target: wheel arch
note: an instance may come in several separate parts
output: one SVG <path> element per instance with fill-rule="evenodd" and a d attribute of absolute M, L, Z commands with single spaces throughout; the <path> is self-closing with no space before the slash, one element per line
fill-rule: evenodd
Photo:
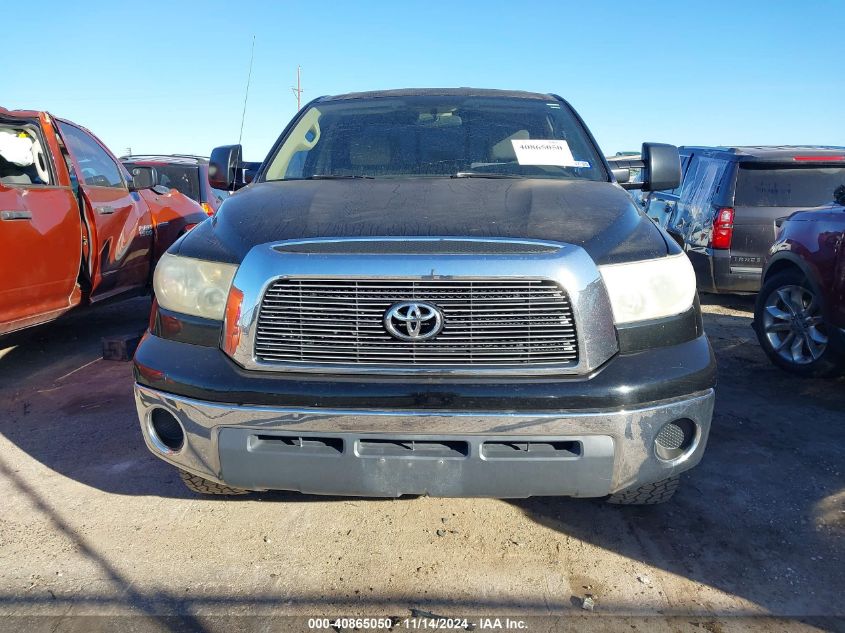
<path fill-rule="evenodd" d="M 829 319 L 829 305 L 821 285 L 821 281 L 812 264 L 794 253 L 784 252 L 772 257 L 764 272 L 761 289 L 757 297 L 754 314 L 753 327 L 763 350 L 772 362 L 783 369 L 804 376 L 824 376 L 835 375 L 845 368 L 845 336 L 829 336 L 829 351 L 823 350 L 821 355 L 808 365 L 797 365 L 781 357 L 767 338 L 764 330 L 762 315 L 767 297 L 785 280 L 777 277 L 785 274 L 798 273 L 805 280 L 807 288 L 821 299 L 822 317 L 826 323 Z"/>
<path fill-rule="evenodd" d="M 773 276 L 789 270 L 796 270 L 802 274 L 808 281 L 815 292 L 823 296 L 823 291 L 818 282 L 817 274 L 805 260 L 789 251 L 774 255 L 766 267 L 761 282 L 761 288 Z"/>

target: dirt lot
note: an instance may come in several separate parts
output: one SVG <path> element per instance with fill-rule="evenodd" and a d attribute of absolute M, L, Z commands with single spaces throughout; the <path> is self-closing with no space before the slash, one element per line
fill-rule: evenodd
<path fill-rule="evenodd" d="M 131 364 L 100 360 L 100 336 L 143 329 L 150 304 L 140 298 L 83 314 L 0 341 L 0 615 L 189 614 L 197 626 L 214 614 L 410 615 L 412 608 L 442 614 L 553 614 L 589 617 L 566 622 L 609 622 L 598 614 L 624 615 L 625 630 L 724 631 L 734 630 L 837 629 L 845 615 L 845 380 L 795 380 L 769 365 L 750 330 L 749 299 L 705 299 L 706 327 L 718 354 L 720 379 L 713 429 L 704 462 L 689 474 L 676 501 L 656 508 L 611 507 L 598 501 L 539 498 L 517 501 L 415 498 L 367 500 L 270 493 L 244 500 L 199 499 L 186 492 L 173 469 L 147 452 L 142 440 L 131 399 Z M 835 617 L 808 623 L 733 618 L 760 615 Z M 44 630 L 72 630 L 78 619 L 65 617 L 44 621 Z M 592 615 L 581 610 L 581 600 L 590 593 L 596 604 Z M 641 621 L 637 616 L 656 614 L 681 618 Z"/>

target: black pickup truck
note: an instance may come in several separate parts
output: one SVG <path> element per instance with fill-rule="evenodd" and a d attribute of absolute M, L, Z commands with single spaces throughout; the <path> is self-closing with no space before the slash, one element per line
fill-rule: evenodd
<path fill-rule="evenodd" d="M 535 495 L 606 497 L 617 503 L 656 503 L 667 500 L 678 486 L 678 475 L 701 460 L 712 416 L 716 364 L 702 325 L 692 266 L 678 244 L 644 215 L 616 180 L 588 130 L 569 104 L 556 95 L 492 90 L 432 89 L 371 92 L 317 98 L 301 110 L 285 129 L 251 183 L 226 200 L 216 215 L 177 242 L 159 262 L 154 279 L 156 298 L 150 327 L 135 356 L 136 403 L 149 450 L 179 468 L 189 489 L 215 495 L 279 488 L 319 494 L 525 497 Z M 643 144 L 644 190 L 673 188 L 681 179 L 678 152 L 672 145 Z M 216 189 L 243 187 L 240 145 L 215 149 L 208 176 Z"/>

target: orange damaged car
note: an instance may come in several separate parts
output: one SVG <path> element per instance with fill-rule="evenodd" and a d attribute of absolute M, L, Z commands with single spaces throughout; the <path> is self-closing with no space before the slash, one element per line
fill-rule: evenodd
<path fill-rule="evenodd" d="M 155 185 L 151 174 L 140 168 L 132 176 L 105 146 L 87 129 L 44 112 L 11 110 L 0 107 L 0 335 L 53 320 L 76 306 L 148 290 L 157 260 L 178 237 L 207 217 L 199 204 L 175 190 Z"/>

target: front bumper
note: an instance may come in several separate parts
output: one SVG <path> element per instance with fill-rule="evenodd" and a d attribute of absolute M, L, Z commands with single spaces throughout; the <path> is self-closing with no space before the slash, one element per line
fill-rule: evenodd
<path fill-rule="evenodd" d="M 669 477 L 696 465 L 704 452 L 713 410 L 714 392 L 712 387 L 683 397 L 609 410 L 572 410 L 540 411 L 346 410 L 225 404 L 183 397 L 136 384 L 135 397 L 144 437 L 150 450 L 175 466 L 214 481 L 252 490 L 279 489 L 309 493 L 390 497 L 408 494 L 513 498 L 543 495 L 598 497 Z M 696 424 L 696 439 L 683 456 L 667 463 L 654 453 L 654 438 L 664 423 L 685 417 Z M 159 407 L 174 415 L 185 432 L 186 442 L 178 452 L 163 450 L 150 434 L 151 413 Z"/>

